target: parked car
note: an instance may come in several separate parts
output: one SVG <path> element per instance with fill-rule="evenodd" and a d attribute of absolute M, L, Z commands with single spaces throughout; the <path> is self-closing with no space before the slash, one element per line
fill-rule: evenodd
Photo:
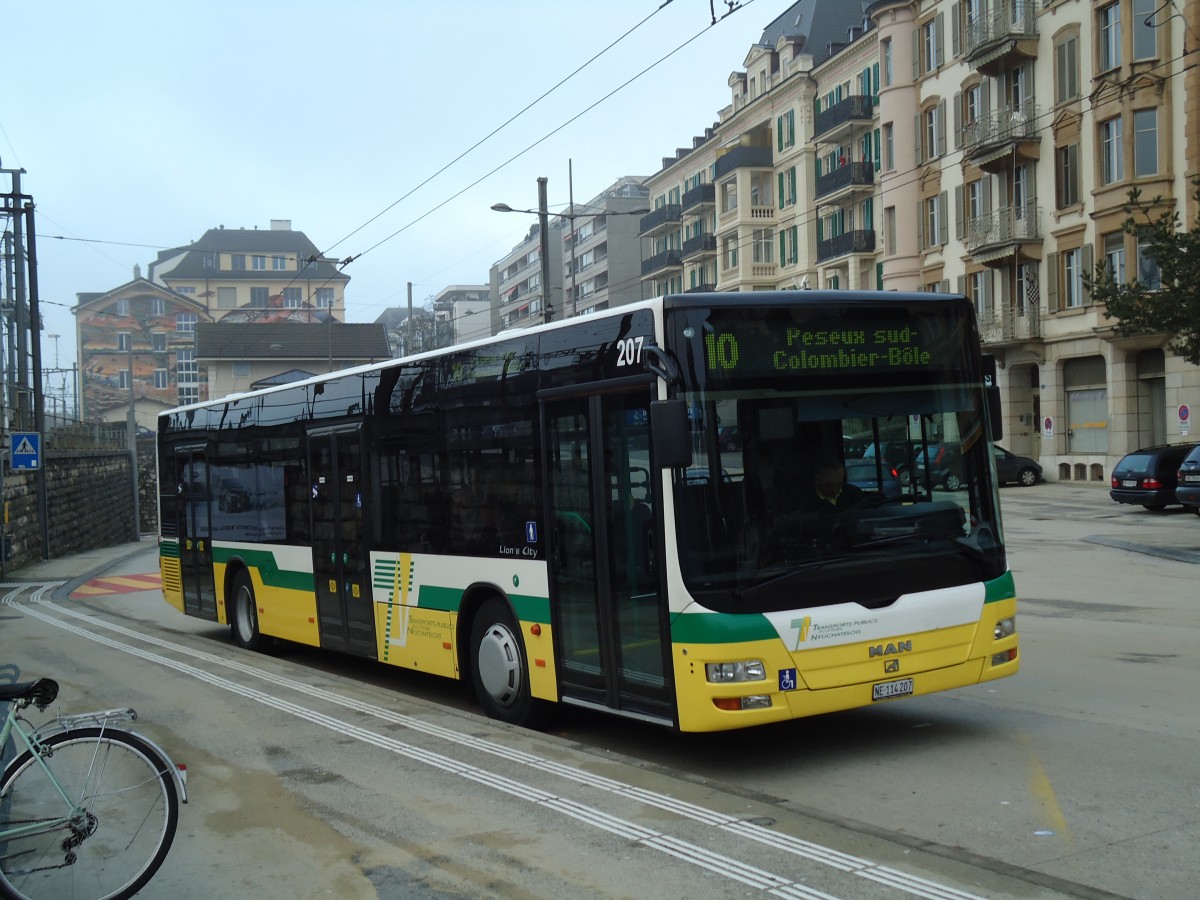
<path fill-rule="evenodd" d="M 899 498 L 902 494 L 902 486 L 897 471 L 885 462 L 880 468 L 873 459 L 846 459 L 845 463 L 846 481 L 868 494 L 872 494 L 885 498 Z"/>
<path fill-rule="evenodd" d="M 1160 509 L 1177 502 L 1176 489 L 1179 469 L 1193 448 L 1200 445 L 1190 443 L 1158 446 L 1140 449 L 1123 457 L 1112 472 L 1110 496 L 1116 502 L 1142 505 L 1145 509 Z"/>
<path fill-rule="evenodd" d="M 934 487 L 940 486 L 948 490 L 958 490 L 961 486 L 963 476 L 960 444 L 943 442 L 929 445 L 916 457 L 917 482 L 924 485 L 927 471 L 929 482 Z"/>
<path fill-rule="evenodd" d="M 911 475 L 922 452 L 923 445 L 918 441 L 910 441 L 900 440 L 868 444 L 862 455 L 862 459 L 874 461 L 877 454 L 881 455 L 886 464 L 890 465 L 897 473 L 902 485 L 907 486 L 910 481 Z"/>
<path fill-rule="evenodd" d="M 1001 485 L 1014 482 L 1022 486 L 1032 486 L 1043 478 L 1043 470 L 1040 464 L 1030 457 L 1015 454 L 998 445 L 994 445 L 994 455 L 998 481 Z"/>
<path fill-rule="evenodd" d="M 1200 445 L 1196 445 L 1185 458 L 1178 471 L 1177 476 L 1176 499 L 1200 516 Z"/>

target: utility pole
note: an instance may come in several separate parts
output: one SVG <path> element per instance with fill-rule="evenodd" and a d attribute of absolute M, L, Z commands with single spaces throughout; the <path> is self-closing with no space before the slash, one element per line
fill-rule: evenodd
<path fill-rule="evenodd" d="M 570 282 L 571 292 L 571 317 L 578 314 L 576 274 L 576 238 L 575 225 L 576 213 L 573 200 L 573 168 L 572 159 L 568 158 L 569 205 L 569 213 L 568 218 L 570 230 L 571 250 L 571 278 Z"/>
<path fill-rule="evenodd" d="M 543 302 L 543 323 L 550 323 L 553 318 L 550 295 L 550 273 L 547 186 L 548 180 L 545 176 L 537 178 L 538 186 L 539 206 L 538 211 L 539 219 L 541 271 Z"/>

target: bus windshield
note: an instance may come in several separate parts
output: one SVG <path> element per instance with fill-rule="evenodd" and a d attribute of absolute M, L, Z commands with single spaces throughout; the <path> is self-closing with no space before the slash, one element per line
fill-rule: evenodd
<path fill-rule="evenodd" d="M 727 612 L 761 612 L 855 601 L 867 607 L 884 607 L 903 595 L 989 580 L 1002 574 L 1006 567 L 978 360 L 971 353 L 973 329 L 969 306 L 925 301 L 857 309 L 850 305 L 767 307 L 680 311 L 674 332 L 676 356 L 683 364 L 693 451 L 691 465 L 674 471 L 675 522 L 681 574 L 693 597 L 710 609 Z"/>

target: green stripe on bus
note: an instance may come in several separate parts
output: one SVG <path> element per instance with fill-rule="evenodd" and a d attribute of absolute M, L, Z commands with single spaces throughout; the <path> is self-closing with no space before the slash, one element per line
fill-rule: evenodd
<path fill-rule="evenodd" d="M 674 618 L 671 625 L 671 640 L 677 643 L 727 643 L 778 639 L 779 635 L 767 619 L 759 614 L 726 614 L 716 613 L 688 614 L 684 613 Z"/>
<path fill-rule="evenodd" d="M 254 550 L 238 548 L 213 547 L 213 558 L 215 563 L 227 564 L 233 557 L 241 558 L 249 567 L 256 568 L 264 585 L 275 588 L 313 592 L 315 589 L 313 572 L 286 570 L 280 569 L 276 562 L 274 554 L 271 550 Z"/>
<path fill-rule="evenodd" d="M 160 557 L 165 558 L 180 558 L 180 547 L 178 541 L 171 541 L 163 540 L 160 544 Z"/>
<path fill-rule="evenodd" d="M 1015 583 L 1010 570 L 998 578 L 985 583 L 985 603 L 988 603 L 1010 599 L 1016 596 Z"/>
<path fill-rule="evenodd" d="M 450 612 L 459 612 L 464 591 L 460 588 L 421 585 L 417 605 L 422 608 Z M 519 620 L 523 622 L 534 622 L 546 624 L 550 622 L 548 598 L 525 595 L 509 594 L 508 598 L 512 604 Z"/>

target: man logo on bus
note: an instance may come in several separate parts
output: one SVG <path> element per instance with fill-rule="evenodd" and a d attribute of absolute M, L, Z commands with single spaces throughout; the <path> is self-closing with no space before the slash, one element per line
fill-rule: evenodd
<path fill-rule="evenodd" d="M 797 642 L 794 649 L 799 649 L 799 645 L 807 640 L 812 621 L 810 616 L 805 616 L 799 619 L 796 619 L 791 622 L 791 627 L 799 629 Z"/>

